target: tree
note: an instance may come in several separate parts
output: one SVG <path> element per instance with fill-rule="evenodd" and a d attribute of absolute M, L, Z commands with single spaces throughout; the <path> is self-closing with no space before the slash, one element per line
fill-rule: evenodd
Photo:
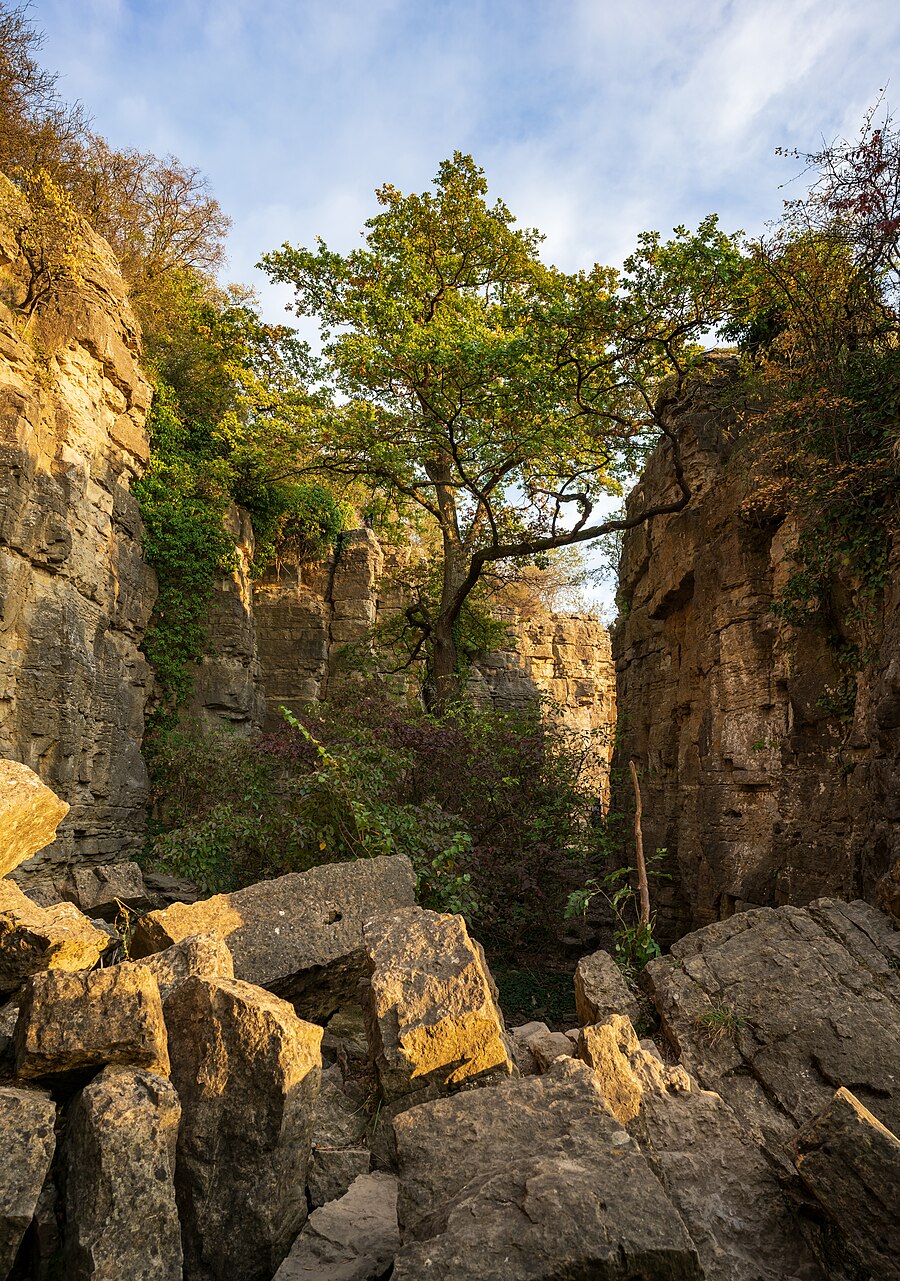
<path fill-rule="evenodd" d="M 315 419 L 309 444 L 316 465 L 333 476 L 361 478 L 396 502 L 416 507 L 438 530 L 441 550 L 440 587 L 433 601 L 417 603 L 408 616 L 430 661 L 433 704 L 444 709 L 458 690 L 456 629 L 461 612 L 487 565 L 565 547 L 682 508 L 690 496 L 665 408 L 677 397 L 695 361 L 697 339 L 719 316 L 740 255 L 710 217 L 692 237 L 681 227 L 667 244 L 654 234 L 643 235 L 623 274 L 602 266 L 569 275 L 540 262 L 538 232 L 519 228 L 502 200 L 488 205 L 485 176 L 470 157 L 459 154 L 441 164 L 432 192 L 405 196 L 388 184 L 376 193 L 383 210 L 366 224 L 365 245 L 344 257 L 319 241 L 316 250 L 284 246 L 261 261 L 273 280 L 294 285 L 297 311 L 320 318 L 327 381 L 334 405 Z M 621 484 L 662 432 L 674 456 L 676 495 L 633 517 L 591 522 L 601 497 L 621 492 Z"/>

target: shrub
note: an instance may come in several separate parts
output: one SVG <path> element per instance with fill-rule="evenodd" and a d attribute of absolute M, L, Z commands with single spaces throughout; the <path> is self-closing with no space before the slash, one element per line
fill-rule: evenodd
<path fill-rule="evenodd" d="M 441 719 L 393 700 L 379 682 L 346 682 L 331 701 L 287 721 L 277 732 L 246 739 L 224 731 L 169 732 L 161 742 L 156 759 L 157 821 L 146 851 L 150 861 L 197 880 L 205 890 L 220 890 L 326 862 L 384 854 L 407 854 L 417 872 L 419 902 L 438 910 L 462 912 L 488 945 L 506 952 L 546 945 L 552 938 L 572 879 L 581 879 L 592 833 L 587 820 L 592 798 L 578 783 L 585 749 L 557 726 L 541 724 L 540 707 L 501 713 L 460 707 Z"/>

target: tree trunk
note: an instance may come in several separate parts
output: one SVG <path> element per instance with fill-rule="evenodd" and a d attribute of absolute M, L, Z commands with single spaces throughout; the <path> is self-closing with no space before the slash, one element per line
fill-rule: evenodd
<path fill-rule="evenodd" d="M 432 637 L 432 664 L 433 696 L 430 709 L 438 715 L 443 714 L 460 693 L 460 683 L 457 650 L 453 627 L 448 618 L 441 616 L 435 625 Z"/>
<path fill-rule="evenodd" d="M 431 641 L 432 676 L 434 689 L 432 710 L 441 716 L 461 694 L 461 675 L 459 668 L 455 629 L 458 616 L 458 608 L 454 611 L 457 595 L 466 578 L 468 563 L 460 544 L 455 525 L 443 531 L 443 567 L 440 609 L 434 625 Z"/>

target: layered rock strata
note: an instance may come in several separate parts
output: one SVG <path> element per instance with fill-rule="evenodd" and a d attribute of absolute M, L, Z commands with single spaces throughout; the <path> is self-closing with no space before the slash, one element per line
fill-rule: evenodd
<path fill-rule="evenodd" d="M 859 584 L 837 581 L 834 592 L 844 603 L 843 642 L 857 645 L 867 660 L 846 707 L 847 677 L 822 627 L 790 628 L 773 611 L 778 591 L 795 569 L 796 529 L 785 519 L 751 520 L 741 515 L 748 484 L 739 454 L 740 432 L 708 388 L 697 388 L 673 416 L 693 497 L 685 509 L 627 533 L 620 562 L 619 617 L 612 635 L 618 687 L 620 761 L 636 760 L 641 776 L 645 848 L 666 850 L 674 881 L 659 887 L 660 921 L 669 938 L 754 905 L 805 904 L 822 895 L 875 899 L 877 883 L 900 855 L 900 545 L 892 549 L 887 588 L 874 605 L 858 595 Z M 677 496 L 670 452 L 665 444 L 657 450 L 628 503 L 629 513 Z M 630 785 L 623 769 L 613 808 L 633 813 Z M 857 605 L 875 613 L 863 636 L 853 618 Z M 718 358 L 719 379 L 729 378 L 728 359 Z"/>
<path fill-rule="evenodd" d="M 140 749 L 150 672 L 139 648 L 155 598 L 155 577 L 141 556 L 141 522 L 131 486 L 150 456 L 144 425 L 151 390 L 139 366 L 139 334 L 110 249 L 84 226 L 78 253 L 80 279 L 57 293 L 28 324 L 0 300 L 0 756 L 28 764 L 71 808 L 54 844 L 29 864 L 118 856 L 140 846 L 148 779 Z M 10 185 L 0 175 L 0 278 L 6 297 L 18 291 L 21 263 L 12 231 L 28 214 Z"/>

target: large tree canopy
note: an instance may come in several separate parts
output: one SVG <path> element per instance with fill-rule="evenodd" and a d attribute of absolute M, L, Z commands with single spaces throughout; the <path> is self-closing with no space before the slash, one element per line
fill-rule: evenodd
<path fill-rule="evenodd" d="M 454 630 L 463 607 L 487 564 L 584 541 L 685 504 L 690 496 L 659 396 L 676 396 L 696 357 L 698 339 L 720 316 L 740 257 L 734 239 L 723 235 L 712 216 L 691 236 L 681 227 L 667 244 L 654 234 L 644 235 L 622 273 L 603 266 L 568 275 L 540 261 L 538 232 L 519 228 L 502 200 L 488 205 L 485 175 L 470 157 L 458 153 L 440 166 L 432 192 L 405 196 L 388 184 L 376 193 L 383 210 L 367 223 L 363 247 L 343 256 L 319 241 L 316 249 L 283 247 L 262 260 L 271 278 L 295 286 L 297 311 L 320 319 L 332 408 L 315 418 L 309 445 L 317 465 L 334 475 L 364 479 L 396 501 L 415 504 L 438 529 L 442 553 L 440 596 L 411 615 L 430 658 L 436 704 L 442 705 L 454 694 L 457 666 Z M 594 520 L 601 497 L 616 493 L 662 430 L 671 439 L 680 491 L 671 501 L 628 520 Z"/>

